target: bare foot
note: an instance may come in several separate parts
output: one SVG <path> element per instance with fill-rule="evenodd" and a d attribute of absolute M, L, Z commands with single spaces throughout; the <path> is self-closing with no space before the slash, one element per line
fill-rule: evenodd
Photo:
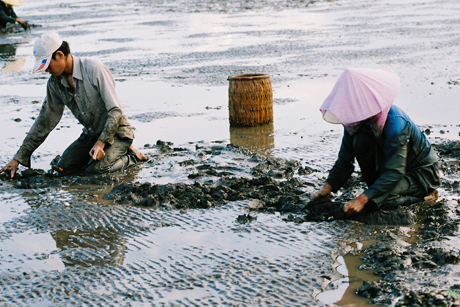
<path fill-rule="evenodd" d="M 432 201 L 438 199 L 439 195 L 438 191 L 436 190 L 434 190 L 432 194 L 429 195 L 424 197 L 424 200 L 427 201 Z"/>
<path fill-rule="evenodd" d="M 148 159 L 145 155 L 140 152 L 139 151 L 134 145 L 132 145 L 128 148 L 133 151 L 140 160 L 145 162 L 145 161 L 149 160 Z"/>

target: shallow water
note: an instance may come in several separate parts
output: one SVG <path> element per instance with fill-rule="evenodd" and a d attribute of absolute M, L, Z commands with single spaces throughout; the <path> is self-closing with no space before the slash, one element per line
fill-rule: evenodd
<path fill-rule="evenodd" d="M 340 73 L 347 67 L 390 67 L 401 76 L 402 90 L 396 101 L 422 128 L 431 130 L 429 138 L 433 143 L 459 139 L 458 102 L 460 91 L 458 72 L 459 3 L 441 0 L 379 1 L 343 0 L 310 2 L 306 1 L 217 1 L 47 1 L 29 0 L 16 10 L 17 14 L 32 23 L 43 25 L 28 32 L 0 35 L 0 125 L 1 133 L 0 162 L 4 165 L 13 156 L 37 114 L 45 94 L 47 74 L 31 74 L 33 41 L 42 33 L 56 29 L 69 43 L 75 55 L 101 58 L 110 67 L 117 82 L 117 90 L 125 111 L 136 130 L 135 144 L 152 159 L 132 172 L 119 175 L 119 182 L 192 183 L 187 160 L 231 169 L 236 176 L 251 177 L 250 170 L 255 165 L 245 153 L 224 150 L 219 154 L 200 155 L 194 148 L 236 144 L 269 157 L 293 159 L 318 171 L 306 176 L 294 175 L 313 186 L 324 177 L 334 161 L 341 139 L 341 127 L 324 123 L 318 110 Z M 364 244 L 389 228 L 343 222 L 298 224 L 285 221 L 279 213 L 256 213 L 256 221 L 240 224 L 236 217 L 247 212 L 248 200 L 231 202 L 219 208 L 166 211 L 115 204 L 102 198 L 113 185 L 70 185 L 37 189 L 17 189 L 3 180 L 0 184 L 0 304 L 25 306 L 96 305 L 166 306 L 173 305 L 255 305 L 298 306 L 327 304 L 365 306 L 369 301 L 353 294 L 361 281 L 373 279 L 358 269 Z M 246 129 L 228 126 L 228 76 L 243 73 L 265 73 L 271 76 L 274 98 L 274 124 Z M 58 126 L 33 156 L 33 167 L 48 170 L 50 161 L 79 136 L 81 127 L 67 112 Z M 173 147 L 188 149 L 173 155 L 162 155 L 154 145 L 157 140 L 173 142 Z M 455 199 L 457 194 L 440 189 L 442 197 Z M 410 234 L 412 229 L 397 229 Z M 455 175 L 447 180 L 459 180 Z"/>

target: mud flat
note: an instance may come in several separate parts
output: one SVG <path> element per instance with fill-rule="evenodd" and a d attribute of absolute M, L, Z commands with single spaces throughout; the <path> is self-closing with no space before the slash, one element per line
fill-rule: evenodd
<path fill-rule="evenodd" d="M 454 1 L 423 0 L 391 1 L 338 0 L 334 1 L 125 1 L 51 1 L 28 0 L 17 11 L 18 15 L 41 27 L 0 35 L 0 93 L 1 165 L 7 163 L 21 143 L 43 102 L 47 75 L 32 75 L 32 43 L 39 34 L 56 29 L 70 43 L 74 55 L 102 58 L 114 74 L 119 95 L 130 122 L 136 127 L 135 143 L 150 160 L 122 173 L 88 177 L 57 177 L 48 172 L 50 162 L 80 135 L 81 127 L 68 112 L 45 142 L 33 155 L 33 170 L 21 169 L 17 180 L 0 177 L 0 306 L 114 305 L 151 306 L 253 305 L 294 306 L 354 305 L 413 306 L 458 306 L 459 292 L 458 192 L 460 188 L 458 99 L 460 92 L 457 60 L 460 4 Z M 341 206 L 364 189 L 357 172 L 345 188 L 327 203 L 309 205 L 310 194 L 321 185 L 337 155 L 342 133 L 341 127 L 322 122 L 318 108 L 339 75 L 347 67 L 390 67 L 401 76 L 402 90 L 395 103 L 404 109 L 426 134 L 441 158 L 442 182 L 437 203 L 421 203 L 394 210 L 371 212 L 349 219 L 339 214 Z M 274 91 L 274 124 L 246 129 L 228 127 L 228 76 L 243 73 L 269 73 Z"/>
<path fill-rule="evenodd" d="M 55 241 L 64 244 L 73 234 L 62 229 L 68 226 L 76 227 L 82 231 L 89 227 L 99 235 L 110 236 L 105 230 L 101 233 L 95 229 L 103 228 L 122 227 L 124 233 L 131 233 L 135 237 L 152 226 L 145 226 L 144 216 L 121 221 L 125 213 L 115 213 L 117 206 L 128 212 L 133 208 L 168 212 L 177 215 L 187 216 L 189 211 L 203 210 L 204 217 L 215 208 L 224 208 L 230 204 L 238 204 L 242 212 L 234 217 L 234 225 L 248 225 L 256 223 L 261 214 L 271 216 L 279 214 L 284 223 L 299 225 L 307 223 L 311 226 L 320 223 L 329 223 L 341 228 L 355 227 L 361 224 L 372 225 L 373 232 L 355 237 L 357 241 L 376 241 L 364 249 L 336 246 L 335 257 L 361 253 L 362 262 L 358 269 L 370 271 L 381 279 L 374 281 L 365 281 L 357 290 L 357 294 L 367 299 L 373 304 L 401 306 L 457 306 L 460 284 L 457 274 L 460 257 L 456 236 L 458 231 L 458 201 L 442 199 L 437 202 L 425 202 L 390 210 L 363 213 L 350 219 L 341 214 L 341 205 L 363 187 L 357 178 L 349 183 L 341 195 L 328 202 L 317 204 L 309 204 L 309 196 L 318 184 L 309 177 L 318 171 L 294 160 L 262 156 L 239 146 L 202 144 L 193 150 L 173 147 L 172 143 L 160 141 L 150 148 L 156 150 L 149 158 L 157 161 L 181 156 L 177 165 L 183 167 L 183 173 L 194 183 L 176 183 L 160 184 L 133 182 L 130 173 L 89 177 L 56 177 L 41 170 L 25 170 L 15 181 L 2 180 L 17 188 L 42 195 L 42 202 L 46 202 L 49 195 L 67 186 L 85 186 L 70 208 L 62 203 L 55 212 L 54 228 L 59 235 Z M 68 252 L 61 252 L 61 257 L 73 265 L 79 262 L 84 266 L 92 267 L 100 262 L 97 256 L 89 257 Z M 85 200 L 91 202 L 98 193 L 101 200 L 118 205 L 108 205 L 109 212 L 82 212 Z M 226 155 L 239 160 L 239 166 L 223 167 L 221 163 L 204 162 L 196 159 L 207 155 L 214 156 Z M 320 287 L 315 293 L 332 290 L 333 284 L 340 276 L 338 272 L 323 270 L 323 282 L 316 281 Z M 436 146 L 442 159 L 457 159 L 457 141 Z M 34 219 L 27 222 L 41 228 L 50 223 L 45 216 L 40 217 L 36 211 Z M 445 173 L 458 176 L 457 161 L 453 169 L 443 164 Z M 61 213 L 71 217 L 72 223 L 62 221 Z M 450 184 L 443 179 L 445 189 L 451 189 Z M 407 227 L 415 228 L 409 233 Z"/>

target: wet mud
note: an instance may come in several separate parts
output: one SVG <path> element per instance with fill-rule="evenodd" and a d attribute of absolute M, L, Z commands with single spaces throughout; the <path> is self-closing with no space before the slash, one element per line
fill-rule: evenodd
<path fill-rule="evenodd" d="M 400 306 L 459 306 L 458 295 L 459 281 L 456 277 L 460 258 L 458 246 L 451 245 L 449 238 L 457 236 L 459 223 L 458 216 L 457 201 L 448 201 L 444 200 L 423 209 L 423 218 L 419 219 L 420 228 L 418 241 L 412 244 L 407 243 L 400 237 L 392 235 L 384 237 L 381 241 L 372 245 L 366 249 L 366 255 L 364 261 L 363 269 L 376 269 L 375 273 L 383 279 L 375 282 L 364 282 L 356 293 L 370 299 L 372 303 L 385 305 Z"/>
<path fill-rule="evenodd" d="M 41 25 L 35 24 L 31 24 L 27 23 L 27 25 L 15 24 L 8 23 L 6 27 L 0 29 L 0 35 L 4 35 L 18 33 L 29 31 L 32 29 L 41 27 Z"/>
<path fill-rule="evenodd" d="M 458 233 L 460 211 L 457 200 L 439 200 L 396 207 L 392 210 L 368 210 L 352 217 L 345 216 L 342 206 L 364 186 L 357 175 L 351 179 L 341 195 L 327 201 L 316 203 L 310 203 L 310 193 L 319 187 L 308 177 L 317 171 L 299 161 L 263 156 L 236 145 L 196 144 L 194 150 L 174 146 L 171 142 L 157 141 L 155 145 L 144 145 L 154 151 L 148 158 L 166 159 L 180 155 L 181 160 L 176 162 L 193 182 L 160 184 L 133 182 L 128 174 L 114 174 L 86 177 L 59 177 L 43 170 L 35 169 L 23 170 L 14 181 L 1 177 L 3 183 L 8 182 L 18 189 L 24 189 L 46 195 L 70 185 L 82 186 L 105 187 L 99 199 L 128 208 L 149 209 L 187 214 L 187 210 L 208 210 L 234 203 L 242 203 L 242 210 L 246 212 L 236 216 L 234 222 L 243 225 L 257 222 L 257 215 L 280 213 L 283 221 L 299 225 L 303 223 L 362 223 L 368 225 L 379 225 L 387 227 L 372 236 L 377 241 L 365 249 L 360 270 L 370 270 L 381 279 L 372 282 L 364 281 L 357 294 L 367 299 L 373 304 L 391 306 L 459 306 L 458 296 L 460 292 L 460 279 L 455 277 L 458 271 L 457 265 L 460 260 L 460 250 L 454 242 Z M 204 163 L 193 157 L 223 155 L 226 152 L 254 165 L 249 167 L 240 162 L 241 167 L 223 167 L 208 162 Z M 458 158 L 458 142 L 448 142 L 434 146 L 442 160 Z M 75 237 L 79 233 L 57 230 L 59 234 L 57 243 L 68 244 L 66 237 Z M 417 224 L 416 235 L 408 236 L 398 228 L 389 226 L 403 226 L 412 227 Z M 75 266 L 75 252 L 79 253 L 78 249 L 72 252 L 68 250 L 60 256 Z M 84 255 L 77 256 L 81 265 L 90 267 L 98 263 Z M 332 272 L 323 286 L 323 290 L 337 277 Z M 47 223 L 39 219 L 34 224 L 41 228 Z M 82 205 L 74 203 L 70 209 L 63 205 L 64 210 L 72 210 Z M 448 174 L 459 176 L 458 169 L 450 170 Z M 129 223 L 137 223 L 135 218 L 122 227 L 130 229 Z M 91 197 L 91 192 L 85 191 L 82 199 Z M 118 224 L 111 215 L 110 224 Z M 83 231 L 82 240 L 87 226 L 78 231 Z M 135 232 L 143 230 L 140 224 Z M 111 236 L 105 230 L 103 236 Z M 445 275 L 451 278 L 438 278 Z M 354 252 L 347 250 L 344 254 Z"/>

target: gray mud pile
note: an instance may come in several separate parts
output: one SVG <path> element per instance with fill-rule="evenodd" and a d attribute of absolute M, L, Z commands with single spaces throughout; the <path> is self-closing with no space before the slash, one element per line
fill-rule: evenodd
<path fill-rule="evenodd" d="M 198 182 L 189 185 L 181 183 L 177 184 L 155 185 L 148 183 L 128 183 L 115 186 L 109 194 L 105 195 L 106 199 L 114 201 L 116 203 L 157 208 L 168 209 L 187 209 L 208 208 L 222 205 L 230 201 L 234 201 L 252 199 L 253 208 L 259 209 L 264 208 L 268 210 L 285 212 L 294 210 L 299 211 L 302 209 L 305 198 L 302 188 L 304 185 L 299 179 L 292 179 L 282 182 L 278 182 L 268 176 L 254 179 L 238 178 L 225 178 L 216 182 L 212 181 L 206 182 L 202 184 Z"/>

